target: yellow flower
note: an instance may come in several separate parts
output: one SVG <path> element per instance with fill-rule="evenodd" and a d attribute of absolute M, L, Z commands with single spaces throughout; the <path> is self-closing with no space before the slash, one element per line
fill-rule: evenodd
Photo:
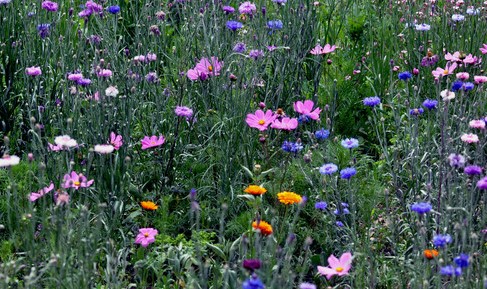
<path fill-rule="evenodd" d="M 257 225 L 257 223 L 255 220 L 252 224 L 252 227 L 257 230 L 258 229 L 263 236 L 267 236 L 272 234 L 273 233 L 273 229 L 271 225 L 270 224 L 266 222 L 261 220 Z"/>
<path fill-rule="evenodd" d="M 154 202 L 150 201 L 143 201 L 141 202 L 140 203 L 141 207 L 146 210 L 152 210 L 150 211 L 157 210 L 158 207 Z"/>
<path fill-rule="evenodd" d="M 302 201 L 302 197 L 299 195 L 293 192 L 289 192 L 285 191 L 277 194 L 278 198 L 280 202 L 287 205 L 290 204 L 294 204 L 299 203 Z"/>
<path fill-rule="evenodd" d="M 252 195 L 261 195 L 267 192 L 268 191 L 264 188 L 260 186 L 254 185 L 250 185 L 243 191 L 245 192 Z"/>

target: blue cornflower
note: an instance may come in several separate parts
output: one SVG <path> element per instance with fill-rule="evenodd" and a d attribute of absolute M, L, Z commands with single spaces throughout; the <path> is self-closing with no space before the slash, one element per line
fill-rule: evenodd
<path fill-rule="evenodd" d="M 329 164 L 324 164 L 323 166 L 319 168 L 319 172 L 323 175 L 330 175 L 334 173 L 338 170 L 338 168 L 335 164 L 331 163 L 327 163 Z"/>
<path fill-rule="evenodd" d="M 231 6 L 223 6 L 222 9 L 223 10 L 225 14 L 230 14 L 235 12 L 235 8 Z"/>
<path fill-rule="evenodd" d="M 469 263 L 469 255 L 463 253 L 458 256 L 454 258 L 454 261 L 458 267 L 463 268 L 468 267 Z"/>
<path fill-rule="evenodd" d="M 272 0 L 272 2 L 282 5 L 283 5 L 288 1 L 286 0 Z"/>
<path fill-rule="evenodd" d="M 108 12 L 112 14 L 117 14 L 120 10 L 120 6 L 116 5 L 112 6 L 109 6 L 107 9 Z"/>
<path fill-rule="evenodd" d="M 39 24 L 37 27 L 38 32 L 40 37 L 43 38 L 47 37 L 49 35 L 50 29 L 50 24 Z"/>
<path fill-rule="evenodd" d="M 272 20 L 267 22 L 267 27 L 272 30 L 279 30 L 283 28 L 283 24 L 281 20 Z"/>
<path fill-rule="evenodd" d="M 348 168 L 343 169 L 340 171 L 340 175 L 342 179 L 349 179 L 356 174 L 356 169 L 352 167 L 350 167 Z"/>
<path fill-rule="evenodd" d="M 463 85 L 463 82 L 459 80 L 455 81 L 452 84 L 451 91 L 454 91 L 455 92 L 461 89 Z"/>
<path fill-rule="evenodd" d="M 421 215 L 422 215 L 431 211 L 432 208 L 431 204 L 425 202 L 421 202 L 419 203 L 415 203 L 411 205 L 411 210 L 416 212 Z"/>
<path fill-rule="evenodd" d="M 339 221 L 335 221 L 337 222 L 335 224 L 339 227 L 343 227 L 344 226 L 343 222 Z"/>
<path fill-rule="evenodd" d="M 296 153 L 303 149 L 303 145 L 302 147 L 301 143 L 295 143 L 287 141 L 284 141 L 281 148 L 285 151 L 288 152 Z"/>
<path fill-rule="evenodd" d="M 441 266 L 440 273 L 442 275 L 447 276 L 451 276 L 455 275 L 456 276 L 460 276 L 462 273 L 462 269 L 459 267 L 455 268 L 451 265 L 446 266 L 442 267 Z"/>
<path fill-rule="evenodd" d="M 439 234 L 441 235 L 435 235 L 433 239 L 433 243 L 436 247 L 441 248 L 445 247 L 448 244 L 452 242 L 452 240 L 451 236 L 447 234 L 448 235 L 443 235 Z"/>
<path fill-rule="evenodd" d="M 238 42 L 233 48 L 233 51 L 238 53 L 242 53 L 246 51 L 246 44 L 242 42 Z"/>
<path fill-rule="evenodd" d="M 398 78 L 401 80 L 405 81 L 409 80 L 412 76 L 412 74 L 408 71 L 404 71 L 406 72 L 402 72 L 398 74 Z"/>
<path fill-rule="evenodd" d="M 422 108 L 413 108 L 412 110 L 411 108 L 409 114 L 413 116 L 418 116 L 424 113 L 424 109 Z"/>
<path fill-rule="evenodd" d="M 322 201 L 315 203 L 315 209 L 322 210 L 322 211 L 326 210 L 326 209 L 328 205 L 326 202 Z"/>
<path fill-rule="evenodd" d="M 323 128 L 315 132 L 315 136 L 317 140 L 323 140 L 329 137 L 330 133 L 329 130 L 327 130 Z"/>
<path fill-rule="evenodd" d="M 426 99 L 423 103 L 422 105 L 429 110 L 432 110 L 437 108 L 438 101 L 436 100 Z"/>
<path fill-rule="evenodd" d="M 0 0 L 0 5 L 6 5 L 10 3 L 12 1 L 10 0 Z"/>
<path fill-rule="evenodd" d="M 366 106 L 373 107 L 379 105 L 381 103 L 381 99 L 377 96 L 371 96 L 373 97 L 368 97 L 363 99 L 363 104 Z"/>
<path fill-rule="evenodd" d="M 469 91 L 473 89 L 474 88 L 474 84 L 470 82 L 467 82 L 463 84 L 463 87 L 464 91 Z"/>
<path fill-rule="evenodd" d="M 243 24 L 240 22 L 232 20 L 230 20 L 226 22 L 226 27 L 231 30 L 234 31 L 235 31 L 243 27 Z"/>
<path fill-rule="evenodd" d="M 253 274 L 251 277 L 244 281 L 242 285 L 242 289 L 264 289 L 265 287 L 261 280 L 260 280 L 256 274 Z"/>
<path fill-rule="evenodd" d="M 78 79 L 77 84 L 83 86 L 87 86 L 91 84 L 91 80 L 86 78 L 83 78 L 79 80 Z"/>
<path fill-rule="evenodd" d="M 345 148 L 351 149 L 356 148 L 359 146 L 359 141 L 357 139 L 353 138 L 348 138 L 341 141 L 341 145 Z"/>

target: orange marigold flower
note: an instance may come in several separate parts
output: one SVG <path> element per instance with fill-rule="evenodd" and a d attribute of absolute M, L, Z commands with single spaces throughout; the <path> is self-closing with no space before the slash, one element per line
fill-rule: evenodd
<path fill-rule="evenodd" d="M 257 223 L 255 220 L 252 224 L 252 227 L 257 230 L 258 229 L 259 229 L 262 235 L 267 236 L 272 234 L 273 233 L 273 229 L 271 225 L 270 224 L 266 222 L 261 220 L 257 225 Z"/>
<path fill-rule="evenodd" d="M 245 192 L 252 195 L 261 195 L 267 192 L 268 191 L 264 188 L 260 186 L 254 185 L 250 185 L 243 191 Z"/>
<path fill-rule="evenodd" d="M 277 194 L 278 198 L 280 202 L 287 205 L 290 204 L 300 203 L 302 201 L 302 197 L 299 195 L 293 192 L 289 192 L 285 191 Z"/>
<path fill-rule="evenodd" d="M 146 210 L 157 210 L 158 207 L 154 202 L 150 201 L 144 201 L 140 202 L 141 207 Z"/>
<path fill-rule="evenodd" d="M 431 260 L 438 256 L 439 254 L 439 252 L 437 250 L 433 249 L 425 249 L 423 252 L 424 257 L 427 259 Z"/>

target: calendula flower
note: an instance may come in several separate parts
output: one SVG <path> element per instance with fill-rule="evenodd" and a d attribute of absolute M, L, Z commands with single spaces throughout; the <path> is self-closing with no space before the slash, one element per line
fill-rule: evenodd
<path fill-rule="evenodd" d="M 255 221 L 252 223 L 252 227 L 256 230 L 260 230 L 260 233 L 264 236 L 268 236 L 272 234 L 273 233 L 273 229 L 271 225 L 270 224 L 266 222 L 261 220 L 260 222 Z"/>
<path fill-rule="evenodd" d="M 302 201 L 302 197 L 299 195 L 293 192 L 289 192 L 285 191 L 277 194 L 278 198 L 280 202 L 287 205 L 292 204 L 300 203 Z"/>
<path fill-rule="evenodd" d="M 423 251 L 423 255 L 426 259 L 431 260 L 437 257 L 438 255 L 439 257 L 439 252 L 437 250 L 433 249 L 426 249 Z"/>
<path fill-rule="evenodd" d="M 261 195 L 267 192 L 268 191 L 264 188 L 260 186 L 254 185 L 250 185 L 243 191 L 245 192 L 252 195 Z"/>
<path fill-rule="evenodd" d="M 143 209 L 153 211 L 158 209 L 158 207 L 154 202 L 150 201 L 143 201 L 141 202 L 140 203 L 140 204 Z"/>

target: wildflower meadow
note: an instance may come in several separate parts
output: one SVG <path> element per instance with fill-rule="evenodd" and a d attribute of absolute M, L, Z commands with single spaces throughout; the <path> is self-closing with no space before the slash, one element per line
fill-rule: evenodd
<path fill-rule="evenodd" d="M 206 289 L 443 288 L 448 289 L 487 288 L 487 1 L 453 0 L 262 0 L 250 1 L 222 0 L 0 0 L 0 288 L 145 288 Z"/>

